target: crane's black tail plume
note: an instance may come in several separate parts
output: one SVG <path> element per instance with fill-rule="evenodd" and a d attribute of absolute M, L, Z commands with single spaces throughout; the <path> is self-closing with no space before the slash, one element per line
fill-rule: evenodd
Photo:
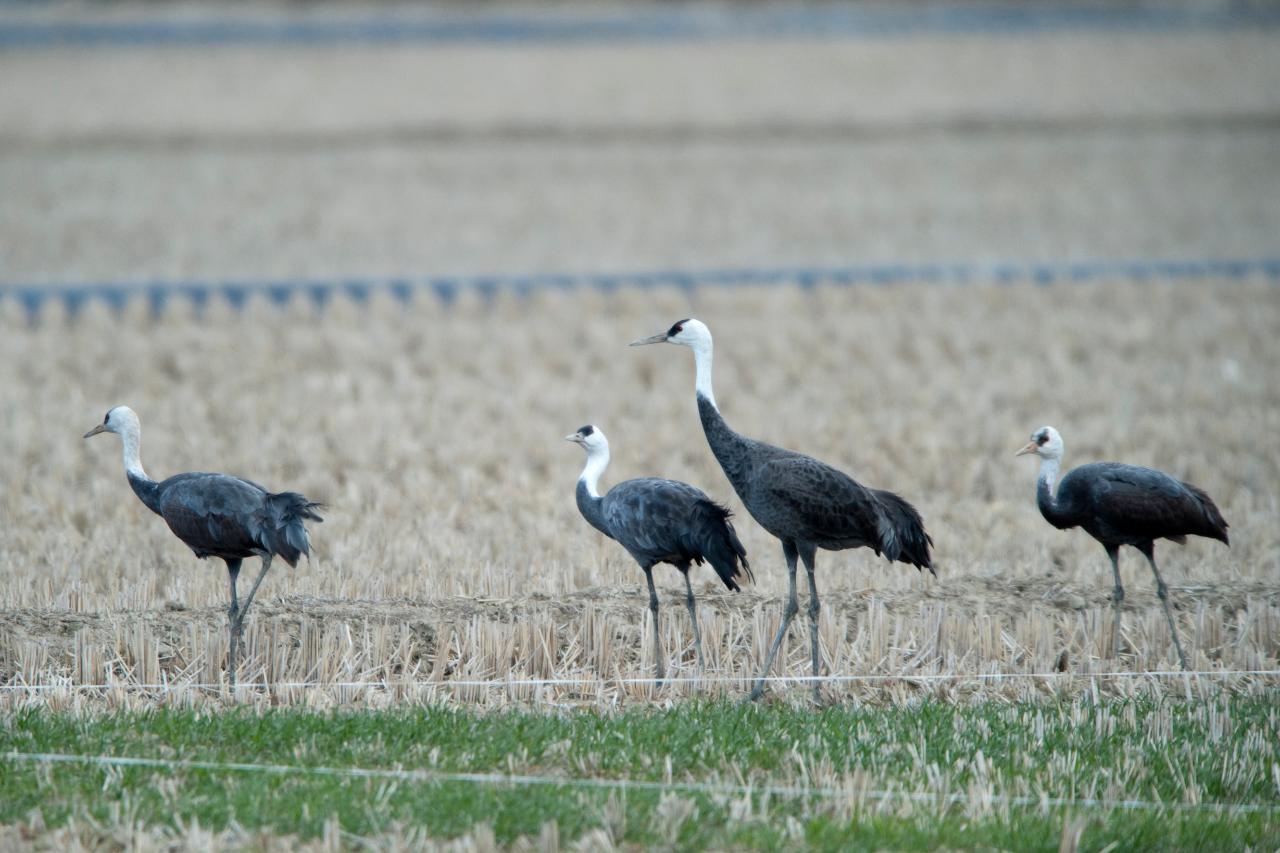
<path fill-rule="evenodd" d="M 742 580 L 755 582 L 747 558 L 746 551 L 729 520 L 731 513 L 728 509 L 712 501 L 699 501 L 689 530 L 690 550 L 710 563 L 727 588 L 738 592 Z"/>
<path fill-rule="evenodd" d="M 923 521 L 917 510 L 908 502 L 894 493 L 882 490 L 870 489 L 881 511 L 877 519 L 880 547 L 877 551 L 891 561 L 899 561 L 913 565 L 920 569 L 927 569 L 936 576 L 936 571 L 932 565 L 930 550 L 932 540 L 925 530 Z"/>
<path fill-rule="evenodd" d="M 304 524 L 304 520 L 324 521 L 315 511 L 324 508 L 322 504 L 310 501 L 300 494 L 293 491 L 266 495 L 259 521 L 258 538 L 261 544 L 273 554 L 280 556 L 291 566 L 295 566 L 302 555 L 310 555 L 309 539 Z"/>
<path fill-rule="evenodd" d="M 1229 526 L 1211 497 L 1206 492 L 1191 484 L 1183 482 L 1182 484 L 1191 494 L 1199 504 L 1204 516 L 1204 525 L 1201 529 L 1188 532 L 1218 540 L 1229 546 L 1229 539 L 1227 531 Z"/>

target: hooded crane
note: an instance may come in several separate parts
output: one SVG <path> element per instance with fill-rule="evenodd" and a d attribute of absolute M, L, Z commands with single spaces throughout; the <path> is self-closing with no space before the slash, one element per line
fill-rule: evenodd
<path fill-rule="evenodd" d="M 697 488 L 682 482 L 657 478 L 639 478 L 618 483 L 602 498 L 597 491 L 598 481 L 611 460 L 607 438 L 597 426 L 587 424 L 565 438 L 584 448 L 588 459 L 576 486 L 576 501 L 581 514 L 597 530 L 622 545 L 644 570 L 648 584 L 657 677 L 660 682 L 666 676 L 658 630 L 658 599 L 652 575 L 653 566 L 664 561 L 673 565 L 684 575 L 687 606 L 691 620 L 699 669 L 703 670 L 703 656 L 694 595 L 689 576 L 690 564 L 709 562 L 728 589 L 738 592 L 740 580 L 752 578 L 745 551 L 729 519 L 731 513 Z"/>
<path fill-rule="evenodd" d="M 1131 544 L 1146 557 L 1156 578 L 1158 596 L 1161 600 L 1182 669 L 1189 669 L 1168 602 L 1168 590 L 1154 559 L 1154 540 L 1165 538 L 1184 545 L 1188 535 L 1205 536 L 1229 545 L 1228 526 L 1212 499 L 1201 489 L 1153 469 L 1112 462 L 1091 463 L 1077 467 L 1062 478 L 1055 497 L 1053 489 L 1064 452 L 1064 442 L 1056 429 L 1046 425 L 1032 434 L 1031 440 L 1014 455 L 1035 454 L 1041 459 L 1037 484 L 1037 502 L 1043 518 L 1060 530 L 1079 526 L 1104 546 L 1112 565 L 1114 576 L 1112 650 L 1118 649 L 1123 589 L 1118 566 L 1119 547 Z"/>
<path fill-rule="evenodd" d="M 842 472 L 811 457 L 742 436 L 731 429 L 717 408 L 712 388 L 713 341 L 708 327 L 694 318 L 675 323 L 668 331 L 632 342 L 632 346 L 669 342 L 693 349 L 696 369 L 696 398 L 703 429 L 711 449 L 748 512 L 763 528 L 781 541 L 788 569 L 789 595 L 783 619 L 751 696 L 753 700 L 762 696 L 765 679 L 798 607 L 796 585 L 797 557 L 804 561 L 810 590 L 809 616 L 812 668 L 815 679 L 820 673 L 818 623 L 820 606 L 815 577 L 815 549 L 840 550 L 867 546 L 883 557 L 933 571 L 929 549 L 932 542 L 917 511 L 905 500 L 890 492 L 864 487 Z M 817 681 L 812 688 L 815 702 L 821 698 Z"/>
<path fill-rule="evenodd" d="M 193 550 L 197 558 L 218 557 L 225 561 L 230 577 L 231 604 L 229 609 L 230 641 L 228 666 L 230 682 L 235 683 L 239 646 L 243 641 L 243 622 L 258 588 L 277 554 L 293 568 L 301 555 L 309 555 L 310 547 L 304 520 L 323 521 L 315 511 L 323 507 L 295 492 L 270 493 L 257 483 L 227 475 L 214 473 L 182 473 L 156 483 L 143 470 L 140 459 L 140 420 L 128 406 L 117 406 L 108 411 L 103 422 L 84 434 L 86 439 L 105 431 L 121 435 L 126 476 L 136 495 L 148 508 L 163 518 L 173 533 Z M 256 556 L 262 559 L 261 569 L 242 606 L 237 600 L 237 580 L 243 559 Z"/>

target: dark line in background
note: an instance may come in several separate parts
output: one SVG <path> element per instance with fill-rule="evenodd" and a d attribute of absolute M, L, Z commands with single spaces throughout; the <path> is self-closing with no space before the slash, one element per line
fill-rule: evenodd
<path fill-rule="evenodd" d="M 1274 132 L 1280 130 L 1280 112 L 1259 112 L 1253 113 L 1151 116 L 1078 116 L 1056 117 L 999 116 L 944 117 L 922 120 L 871 122 L 849 121 L 771 121 L 712 124 L 692 122 L 648 123 L 563 123 L 503 122 L 471 125 L 422 123 L 416 125 L 329 130 L 171 131 L 76 132 L 45 138 L 0 132 L 0 154 L 190 150 L 326 150 L 375 146 L 519 144 L 666 146 L 696 144 L 749 146 L 785 143 L 820 144 L 887 141 L 947 136 L 1040 136 L 1122 134 Z"/>
<path fill-rule="evenodd" d="M 448 305 L 464 294 L 475 294 L 488 301 L 503 293 L 525 296 L 541 291 L 590 289 L 608 294 L 623 288 L 669 287 L 691 292 L 702 287 L 797 285 L 804 289 L 825 285 L 967 284 L 977 282 L 1047 285 L 1114 278 L 1141 281 L 1221 278 L 1236 280 L 1260 277 L 1280 284 L 1280 255 L 1248 259 L 1162 259 L 1044 263 L 956 264 L 884 264 L 853 266 L 758 267 L 700 270 L 665 270 L 625 273 L 514 274 L 471 276 L 345 278 L 329 280 L 260 280 L 256 281 L 115 283 L 105 282 L 30 284 L 0 284 L 0 303 L 13 298 L 24 308 L 31 322 L 36 322 L 48 302 L 61 303 L 69 317 L 74 318 L 90 303 L 101 303 L 117 314 L 137 299 L 145 299 L 155 317 L 176 299 L 187 299 L 199 313 L 216 297 L 241 311 L 255 296 L 282 307 L 299 298 L 309 299 L 319 311 L 340 296 L 362 305 L 381 292 L 407 304 L 422 294 Z"/>
<path fill-rule="evenodd" d="M 837 4 L 645 7 L 639 10 L 623 5 L 563 13 L 553 6 L 535 11 L 470 12 L 450 7 L 430 14 L 388 14 L 318 17 L 306 11 L 275 17 L 236 16 L 95 21 L 0 20 L 0 49 L 67 47 L 276 45 L 309 46 L 353 43 L 479 43 L 502 44 L 702 41 L 719 39 L 860 37 L 881 38 L 914 35 L 1020 35 L 1077 31 L 1162 32 L 1280 27 L 1280 7 L 1245 3 L 1201 4 L 1077 5 L 1026 2 L 953 4 L 909 3 Z"/>

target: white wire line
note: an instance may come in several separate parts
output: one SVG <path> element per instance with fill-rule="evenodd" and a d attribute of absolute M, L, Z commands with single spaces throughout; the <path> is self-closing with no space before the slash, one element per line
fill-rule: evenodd
<path fill-rule="evenodd" d="M 397 769 L 287 765 L 152 758 L 129 756 L 10 752 L 2 754 L 5 760 L 15 762 L 156 768 L 173 771 L 194 770 L 220 772 L 377 779 L 431 783 L 457 782 L 484 785 L 540 786 L 631 791 L 681 792 L 711 795 L 766 795 L 784 798 L 865 799 L 880 802 L 902 801 L 966 805 L 970 803 L 1017 806 L 1229 813 L 1280 813 L 1280 804 L 1252 803 L 1195 803 L 993 794 L 976 796 L 961 793 L 943 794 L 921 792 L 785 785 L 757 785 L 684 781 L 656 781 L 612 778 Z"/>
<path fill-rule="evenodd" d="M 239 682 L 236 689 L 271 690 L 335 689 L 374 689 L 387 690 L 468 688 L 661 686 L 674 685 L 698 686 L 754 683 L 759 679 L 769 684 L 858 683 L 968 681 L 994 682 L 1042 679 L 1189 679 L 1222 680 L 1232 678 L 1280 678 L 1280 669 L 1247 669 L 1243 670 L 1169 670 L 1078 672 L 1064 671 L 1020 673 L 934 673 L 802 675 L 767 676 L 762 679 L 749 675 L 682 676 L 669 678 L 586 676 L 521 679 L 466 679 L 430 681 L 407 681 L 388 679 L 376 681 L 311 681 Z M 11 683 L 0 685 L 0 691 L 18 692 L 123 690 L 170 692 L 201 689 L 212 690 L 228 687 L 226 683 L 168 681 L 159 683 L 118 682 L 90 684 L 56 683 L 29 684 Z"/>

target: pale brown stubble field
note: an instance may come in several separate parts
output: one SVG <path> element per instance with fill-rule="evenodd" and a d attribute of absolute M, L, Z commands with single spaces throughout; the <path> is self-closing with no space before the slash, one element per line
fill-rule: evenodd
<path fill-rule="evenodd" d="M 116 437 L 79 438 L 112 404 L 129 403 L 143 418 L 143 461 L 153 478 L 189 470 L 225 470 L 326 502 L 326 522 L 313 528 L 314 559 L 272 569 L 250 619 L 248 673 L 265 680 L 650 676 L 643 575 L 628 556 L 580 520 L 571 496 L 583 455 L 561 437 L 586 421 L 606 430 L 615 456 L 604 486 L 632 476 L 663 475 L 694 483 L 733 507 L 758 583 L 736 596 L 715 587 L 710 570 L 696 574 L 710 676 L 745 675 L 757 667 L 780 615 L 786 580 L 779 546 L 742 511 L 706 447 L 695 413 L 691 354 L 671 346 L 629 351 L 624 344 L 694 314 L 715 332 L 717 397 L 728 420 L 743 433 L 817 455 L 870 485 L 893 489 L 917 504 L 936 543 L 937 579 L 858 551 L 819 555 L 823 654 L 833 674 L 1048 671 L 1065 661 L 1070 669 L 1163 669 L 1177 663 L 1148 569 L 1135 552 L 1123 553 L 1125 654 L 1107 662 L 1110 574 L 1103 550 L 1083 533 L 1052 530 L 1033 506 L 1034 462 L 1012 456 L 1033 428 L 1049 422 L 1064 432 L 1068 466 L 1106 458 L 1156 466 L 1206 488 L 1231 522 L 1232 549 L 1204 540 L 1157 549 L 1196 668 L 1272 668 L 1280 655 L 1280 532 L 1274 436 L 1279 422 L 1280 291 L 1268 281 L 1109 282 L 1084 285 L 759 288 L 552 294 L 441 306 L 426 295 L 407 310 L 387 299 L 365 310 L 339 300 L 321 315 L 301 303 L 282 311 L 257 303 L 241 316 L 218 304 L 198 320 L 182 304 L 156 322 L 138 304 L 121 321 L 96 308 L 70 324 L 53 314 L 29 328 L 9 304 L 0 345 L 0 404 L 10 448 L 0 459 L 0 569 L 0 670 L 5 680 L 139 680 L 218 681 L 225 650 L 226 571 L 220 561 L 199 562 L 129 491 Z M 670 662 L 692 676 L 691 636 L 677 573 L 661 567 L 662 627 Z M 786 673 L 807 673 L 805 617 L 798 618 L 785 657 Z"/>

